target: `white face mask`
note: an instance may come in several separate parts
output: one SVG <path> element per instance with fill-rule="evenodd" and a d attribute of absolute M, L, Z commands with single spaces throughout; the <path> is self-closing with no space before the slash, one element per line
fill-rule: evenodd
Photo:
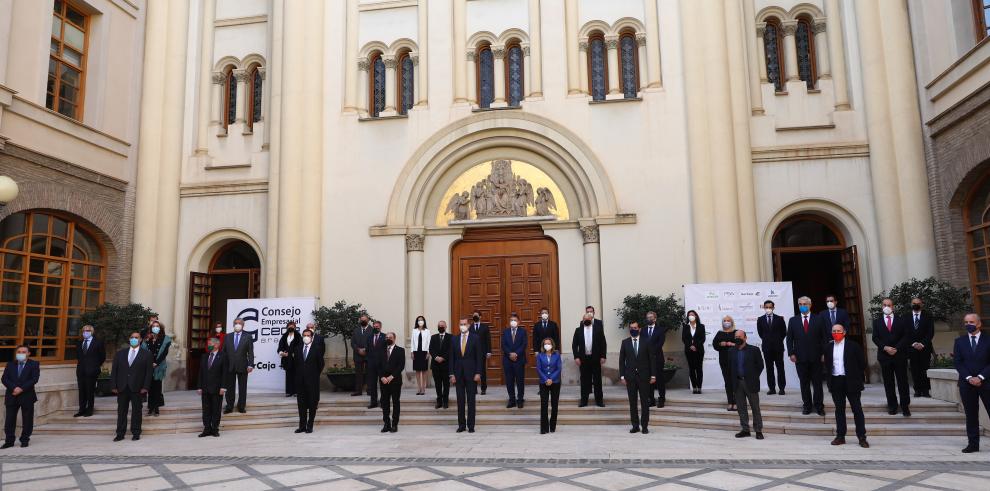
<path fill-rule="evenodd" d="M 23 353 L 16 353 L 16 355 L 15 356 L 17 361 L 26 361 L 27 357 L 27 354 Z"/>
<path fill-rule="evenodd" d="M 692 315 L 689 315 L 688 318 L 689 322 L 696 322 L 696 316 Z"/>
<path fill-rule="evenodd" d="M 425 322 L 426 321 L 421 320 L 417 321 L 417 324 L 420 328 L 421 327 L 425 326 Z"/>
<path fill-rule="evenodd" d="M 542 313 L 541 315 L 541 319 L 544 320 L 548 320 L 549 316 L 548 313 Z"/>
<path fill-rule="evenodd" d="M 544 344 L 544 347 L 545 351 L 550 352 L 552 349 L 553 348 L 551 344 Z"/>
<path fill-rule="evenodd" d="M 465 324 L 461 324 L 462 325 L 459 325 L 460 331 L 462 334 L 468 332 L 468 326 Z"/>
<path fill-rule="evenodd" d="M 518 326 L 518 322 L 516 321 L 510 321 L 510 326 L 513 327 L 513 328 Z"/>
<path fill-rule="evenodd" d="M 767 315 L 772 315 L 774 311 L 774 309 L 772 308 L 766 308 L 765 311 Z"/>
<path fill-rule="evenodd" d="M 310 344 L 312 341 L 312 337 L 310 336 L 303 336 L 303 342 L 306 344 Z"/>
<path fill-rule="evenodd" d="M 234 327 L 234 331 L 236 332 L 240 332 L 243 328 L 243 326 L 239 324 L 235 324 Z"/>
<path fill-rule="evenodd" d="M 830 301 L 826 303 L 827 306 L 829 310 L 835 309 L 836 305 L 836 303 L 832 301 Z"/>
<path fill-rule="evenodd" d="M 722 324 L 723 329 L 728 329 L 732 327 L 732 323 L 727 321 L 723 321 Z"/>
<path fill-rule="evenodd" d="M 893 309 L 892 308 L 888 306 L 884 306 L 883 309 L 883 313 L 886 315 L 891 315 L 893 311 Z"/>
<path fill-rule="evenodd" d="M 222 327 L 216 327 L 215 330 L 215 332 L 220 333 L 224 330 L 223 329 Z"/>

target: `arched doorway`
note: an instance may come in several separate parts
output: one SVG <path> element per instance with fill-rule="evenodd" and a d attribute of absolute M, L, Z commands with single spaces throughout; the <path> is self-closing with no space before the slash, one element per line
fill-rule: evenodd
<path fill-rule="evenodd" d="M 963 211 L 963 219 L 967 237 L 967 253 L 970 287 L 973 297 L 975 308 L 985 322 L 990 321 L 990 172 L 980 179 L 967 197 Z"/>
<path fill-rule="evenodd" d="M 190 272 L 189 302 L 187 382 L 189 390 L 198 388 L 199 356 L 205 348 L 207 339 L 212 336 L 214 325 L 218 322 L 226 324 L 226 312 L 227 301 L 231 299 L 256 298 L 260 297 L 260 260 L 254 249 L 248 244 L 239 240 L 233 240 L 224 245 L 214 253 L 206 273 L 198 272 Z"/>
<path fill-rule="evenodd" d="M 807 296 L 812 299 L 815 313 L 826 309 L 825 298 L 829 295 L 835 295 L 841 307 L 848 310 L 852 325 L 847 327 L 849 336 L 864 347 L 863 313 L 857 250 L 856 245 L 848 245 L 844 235 L 834 222 L 822 216 L 813 214 L 799 214 L 784 220 L 775 231 L 772 241 L 773 267 L 775 281 L 791 281 L 795 297 Z M 794 312 L 798 311 L 795 303 Z"/>

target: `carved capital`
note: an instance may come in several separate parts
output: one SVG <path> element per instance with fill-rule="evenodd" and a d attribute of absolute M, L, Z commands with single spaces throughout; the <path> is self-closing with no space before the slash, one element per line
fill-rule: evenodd
<path fill-rule="evenodd" d="M 394 57 L 390 56 L 385 56 L 387 57 L 383 57 L 383 62 L 386 69 L 395 69 L 397 65 L 397 61 Z"/>
<path fill-rule="evenodd" d="M 782 31 L 785 36 L 791 36 L 795 35 L 797 27 L 797 21 L 786 21 L 782 23 Z"/>
<path fill-rule="evenodd" d="M 607 36 L 605 39 L 605 44 L 607 48 L 607 49 L 612 50 L 617 49 L 618 45 L 618 37 L 616 36 Z"/>
<path fill-rule="evenodd" d="M 406 250 L 408 252 L 412 252 L 417 251 L 421 252 L 424 251 L 424 246 L 425 236 L 421 234 L 411 234 L 405 236 Z"/>
<path fill-rule="evenodd" d="M 474 50 L 468 50 L 466 53 L 466 57 L 467 61 L 471 62 L 475 61 L 475 58 L 476 54 Z"/>
<path fill-rule="evenodd" d="M 826 23 L 824 19 L 820 20 L 816 20 L 813 25 L 812 29 L 815 34 L 818 34 L 826 32 Z"/>
<path fill-rule="evenodd" d="M 597 225 L 581 226 L 580 229 L 583 239 L 583 243 L 587 244 L 590 243 L 599 243 L 599 226 Z"/>
<path fill-rule="evenodd" d="M 636 41 L 639 46 L 645 46 L 647 41 L 647 37 L 645 33 L 637 33 L 635 37 Z"/>
<path fill-rule="evenodd" d="M 414 67 L 419 65 L 419 56 L 417 55 L 411 55 L 410 57 Z"/>
<path fill-rule="evenodd" d="M 526 44 L 522 44 L 521 47 L 524 56 L 530 56 L 531 50 L 530 45 Z"/>
<path fill-rule="evenodd" d="M 259 67 L 258 66 L 257 71 L 261 79 L 264 80 L 266 79 L 266 69 L 263 67 Z"/>
<path fill-rule="evenodd" d="M 578 43 L 578 48 L 580 52 L 587 52 L 589 47 L 589 44 L 587 40 L 583 40 Z"/>
<path fill-rule="evenodd" d="M 245 83 L 249 81 L 249 74 L 246 70 L 242 69 L 233 70 L 234 77 L 238 83 Z"/>
<path fill-rule="evenodd" d="M 505 55 L 506 51 L 505 47 L 501 45 L 492 45 L 491 49 L 494 59 L 503 59 Z"/>
<path fill-rule="evenodd" d="M 756 26 L 756 31 L 757 37 L 762 39 L 765 35 L 766 25 L 766 23 L 758 23 Z"/>
<path fill-rule="evenodd" d="M 213 84 L 219 85 L 225 83 L 227 77 L 224 72 L 213 72 L 211 79 Z"/>
<path fill-rule="evenodd" d="M 369 71 L 370 64 L 369 60 L 365 59 L 362 59 L 358 61 L 358 69 L 361 71 L 365 71 L 365 72 Z"/>

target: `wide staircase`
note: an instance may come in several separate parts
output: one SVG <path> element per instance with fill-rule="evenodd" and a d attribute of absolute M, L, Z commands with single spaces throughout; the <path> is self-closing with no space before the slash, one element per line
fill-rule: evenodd
<path fill-rule="evenodd" d="M 917 399 L 912 402 L 912 416 L 888 415 L 881 387 L 871 386 L 862 394 L 868 434 L 872 436 L 920 435 L 965 436 L 964 418 L 953 403 L 930 399 Z M 710 389 L 699 395 L 681 389 L 668 391 L 666 407 L 651 409 L 651 426 L 660 426 L 737 431 L 739 424 L 737 412 L 727 412 L 722 389 Z M 761 405 L 765 432 L 807 435 L 832 435 L 834 431 L 834 414 L 830 398 L 826 392 L 826 416 L 800 414 L 800 396 L 789 392 L 785 397 L 761 395 Z M 558 425 L 612 425 L 625 427 L 630 424 L 626 393 L 622 387 L 606 387 L 604 409 L 593 404 L 579 409 L 577 387 L 565 387 L 560 399 Z M 222 417 L 222 431 L 276 427 L 295 428 L 298 423 L 295 399 L 272 394 L 249 394 L 247 414 L 231 413 Z M 179 433 L 198 433 L 202 428 L 199 396 L 193 391 L 166 392 L 166 404 L 157 417 L 144 416 L 143 428 L 144 434 Z M 535 387 L 528 387 L 525 409 L 506 409 L 506 391 L 501 387 L 491 387 L 486 396 L 478 396 L 477 425 L 526 425 L 537 428 L 539 424 L 539 395 Z M 51 415 L 35 429 L 36 433 L 61 434 L 114 434 L 116 418 L 116 399 L 98 398 L 94 415 L 87 418 L 72 418 L 73 410 L 64 410 Z M 381 425 L 381 409 L 367 409 L 368 396 L 352 397 L 348 394 L 324 392 L 316 421 L 317 425 L 366 425 L 370 428 Z M 401 402 L 401 425 L 421 425 L 456 426 L 456 400 L 451 393 L 450 409 L 435 409 L 432 387 L 423 397 L 408 389 L 404 390 Z M 847 409 L 849 432 L 853 433 L 851 412 Z"/>

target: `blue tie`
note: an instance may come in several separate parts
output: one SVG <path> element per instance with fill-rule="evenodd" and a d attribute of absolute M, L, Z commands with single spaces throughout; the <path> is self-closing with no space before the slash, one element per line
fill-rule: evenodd
<path fill-rule="evenodd" d="M 21 377 L 22 371 L 24 367 L 24 363 L 19 363 L 18 366 L 18 371 L 17 373 L 19 379 Z"/>
<path fill-rule="evenodd" d="M 234 344 L 235 350 L 237 349 L 239 342 L 239 333 L 237 333 L 236 335 L 235 333 Z"/>

